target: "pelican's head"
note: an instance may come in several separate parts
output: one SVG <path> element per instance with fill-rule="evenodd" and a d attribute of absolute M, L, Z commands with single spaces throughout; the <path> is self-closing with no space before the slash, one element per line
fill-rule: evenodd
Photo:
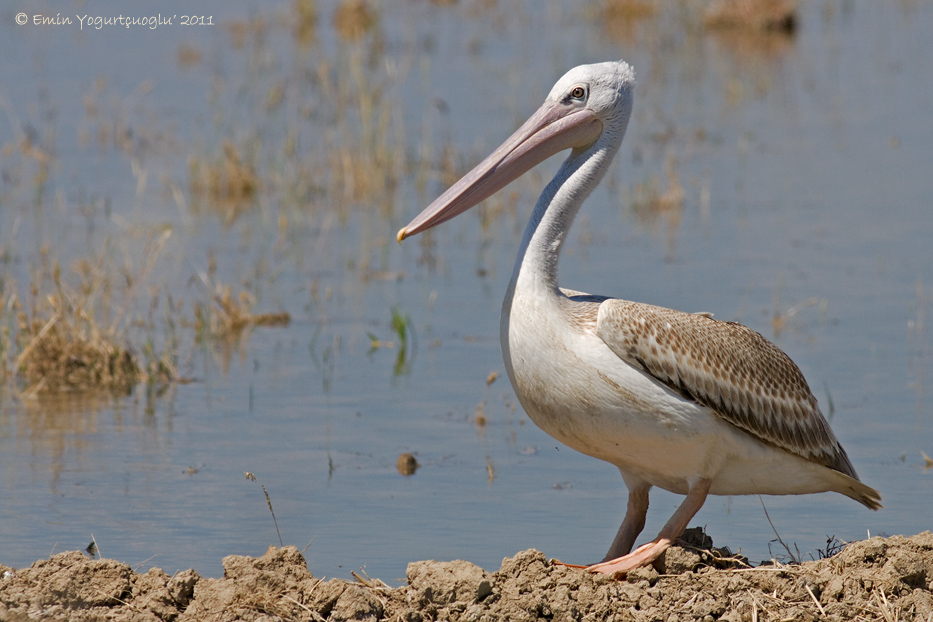
<path fill-rule="evenodd" d="M 579 66 L 567 72 L 555 85 L 541 107 L 508 139 L 490 155 L 431 204 L 408 225 L 397 232 L 399 241 L 446 221 L 479 203 L 548 157 L 566 149 L 572 149 L 575 156 L 594 146 L 600 139 L 613 141 L 617 146 L 624 134 L 632 110 L 634 73 L 627 63 L 619 61 Z"/>
<path fill-rule="evenodd" d="M 634 72 L 629 64 L 621 61 L 578 66 L 567 72 L 553 87 L 546 100 L 544 106 L 550 105 L 564 110 L 566 115 L 576 111 L 586 111 L 601 122 L 606 129 L 621 129 L 623 133 L 631 113 L 633 100 Z"/>

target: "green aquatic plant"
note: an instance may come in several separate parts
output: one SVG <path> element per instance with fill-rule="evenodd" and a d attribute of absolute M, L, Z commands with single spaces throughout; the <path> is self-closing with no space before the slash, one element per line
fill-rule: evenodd
<path fill-rule="evenodd" d="M 397 308 L 392 308 L 392 327 L 397 336 L 400 344 L 393 371 L 395 376 L 406 375 L 410 372 L 411 366 L 413 362 L 415 349 L 413 325 L 409 316 L 400 312 Z"/>
<path fill-rule="evenodd" d="M 369 355 L 382 348 L 391 349 L 398 349 L 393 369 L 394 376 L 407 375 L 410 371 L 414 358 L 415 351 L 414 334 L 414 328 L 411 320 L 407 313 L 403 313 L 397 308 L 392 308 L 390 326 L 395 335 L 395 340 L 382 340 L 374 332 L 366 332 L 370 342 Z"/>

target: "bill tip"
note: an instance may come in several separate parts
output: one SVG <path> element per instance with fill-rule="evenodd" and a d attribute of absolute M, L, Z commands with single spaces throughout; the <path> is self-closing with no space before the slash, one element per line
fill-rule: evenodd
<path fill-rule="evenodd" d="M 407 229 L 408 228 L 404 227 L 398 231 L 397 235 L 397 239 L 400 244 L 406 237 L 408 237 L 407 233 Z"/>

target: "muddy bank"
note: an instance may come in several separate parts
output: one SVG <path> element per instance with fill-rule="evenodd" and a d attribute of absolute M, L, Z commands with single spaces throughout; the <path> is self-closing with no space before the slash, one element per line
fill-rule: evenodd
<path fill-rule="evenodd" d="M 294 547 L 272 548 L 260 558 L 229 556 L 223 559 L 224 578 L 202 578 L 192 569 L 170 577 L 157 568 L 140 575 L 124 564 L 111 560 L 93 560 L 79 552 L 61 553 L 19 571 L 0 565 L 0 621 L 50 620 L 138 622 L 172 621 L 385 620 L 416 622 L 431 620 L 792 620 L 932 620 L 933 612 L 933 534 L 926 532 L 912 537 L 877 537 L 854 543 L 830 558 L 794 566 L 765 566 L 749 569 L 715 569 L 704 565 L 705 554 L 679 548 L 671 549 L 657 568 L 643 569 L 620 581 L 549 563 L 542 553 L 529 549 L 503 561 L 501 568 L 491 573 L 467 562 L 416 561 L 408 565 L 407 585 L 392 589 L 376 579 L 353 582 L 318 579 L 309 572 L 304 558 Z"/>

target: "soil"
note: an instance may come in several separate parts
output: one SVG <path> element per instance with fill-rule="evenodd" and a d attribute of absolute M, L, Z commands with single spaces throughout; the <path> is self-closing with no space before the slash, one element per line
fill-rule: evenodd
<path fill-rule="evenodd" d="M 714 568 L 724 563 L 718 554 L 687 546 L 671 548 L 658 564 L 615 579 L 552 563 L 541 552 L 529 550 L 505 559 L 499 569 L 490 573 L 466 561 L 421 561 L 408 564 L 406 585 L 394 589 L 377 580 L 361 578 L 357 582 L 318 579 L 311 574 L 302 555 L 295 547 L 271 548 L 262 557 L 229 556 L 223 559 L 224 578 L 202 578 L 192 569 L 169 576 L 157 568 L 140 575 L 125 564 L 109 559 L 91 559 L 79 551 L 61 553 L 19 571 L 0 565 L 0 621 L 49 620 L 139 622 L 171 621 L 386 620 L 412 622 L 440 620 L 492 621 L 497 620 L 662 620 L 882 620 L 933 621 L 933 534 L 926 532 L 915 536 L 876 537 L 850 544 L 830 558 L 794 565 L 773 564 L 754 568 Z"/>

